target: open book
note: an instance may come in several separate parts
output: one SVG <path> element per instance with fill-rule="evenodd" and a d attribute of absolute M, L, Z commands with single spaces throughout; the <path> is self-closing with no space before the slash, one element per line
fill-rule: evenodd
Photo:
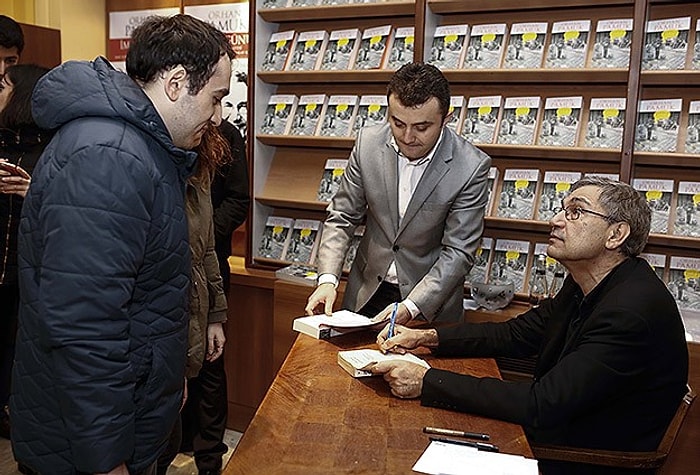
<path fill-rule="evenodd" d="M 417 364 L 430 369 L 430 365 L 424 360 L 410 353 L 401 354 L 395 353 L 387 353 L 385 354 L 378 350 L 372 349 L 358 349 L 356 350 L 339 351 L 337 359 L 339 365 L 354 377 L 362 377 L 373 376 L 373 373 L 367 369 L 378 362 L 387 361 L 405 361 Z"/>
<path fill-rule="evenodd" d="M 368 317 L 346 310 L 334 311 L 331 316 L 323 314 L 301 317 L 296 318 L 293 322 L 293 330 L 300 332 L 317 339 L 326 339 L 347 333 L 372 327 L 374 325 Z"/>

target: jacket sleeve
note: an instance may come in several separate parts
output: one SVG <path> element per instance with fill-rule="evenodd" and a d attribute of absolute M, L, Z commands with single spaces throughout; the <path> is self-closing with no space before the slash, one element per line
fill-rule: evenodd
<path fill-rule="evenodd" d="M 152 208 L 156 184 L 151 172 L 140 163 L 138 158 L 106 146 L 92 146 L 74 152 L 63 168 L 53 170 L 51 190 L 43 191 L 39 233 L 43 236 L 44 242 L 39 288 L 43 289 L 39 302 L 42 317 L 40 343 L 50 355 L 55 394 L 67 437 L 71 442 L 72 459 L 80 462 L 77 468 L 84 472 L 103 472 L 130 458 L 134 450 L 135 406 L 134 401 L 135 373 L 129 362 L 130 346 L 139 343 L 130 340 L 130 308 L 140 268 L 145 265 L 145 250 L 152 224 Z"/>
<path fill-rule="evenodd" d="M 540 429 L 546 429 L 561 425 L 607 400 L 614 399 L 616 392 L 625 390 L 643 371 L 645 354 L 651 334 L 641 317 L 628 309 L 617 307 L 605 309 L 585 331 L 576 348 L 554 363 L 552 367 L 531 382 L 513 382 L 490 378 L 483 378 L 432 369 L 425 375 L 421 404 L 478 414 Z M 551 300 L 542 308 L 529 311 L 519 317 L 503 323 L 465 325 L 446 330 L 444 347 L 443 335 L 439 329 L 439 353 L 467 356 L 485 356 L 534 354 L 541 342 L 551 341 L 551 335 L 544 336 L 546 320 L 557 317 Z"/>
<path fill-rule="evenodd" d="M 208 243 L 204 258 L 204 264 L 207 282 L 209 302 L 208 323 L 221 323 L 227 321 L 227 303 L 223 287 L 223 283 L 219 268 L 219 264 L 214 247 L 214 243 L 213 220 L 209 220 L 210 228 Z"/>
<path fill-rule="evenodd" d="M 345 257 L 356 228 L 364 219 L 367 207 L 367 202 L 364 189 L 363 177 L 358 155 L 363 134 L 360 134 L 352 151 L 338 189 L 327 208 L 328 215 L 323 224 L 321 239 L 317 255 L 317 265 L 319 275 L 329 273 L 339 278 L 342 274 L 342 269 Z"/>

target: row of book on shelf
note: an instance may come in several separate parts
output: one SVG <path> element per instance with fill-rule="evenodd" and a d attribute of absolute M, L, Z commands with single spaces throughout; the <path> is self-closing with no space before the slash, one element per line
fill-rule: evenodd
<path fill-rule="evenodd" d="M 467 97 L 451 96 L 449 127 L 473 144 L 493 144 L 596 148 L 620 150 L 625 122 L 626 98 L 591 97 L 585 109 L 583 96 L 550 97 L 531 96 L 505 97 L 498 95 Z M 312 94 L 297 96 L 293 94 L 275 94 L 270 96 L 260 130 L 260 135 L 355 137 L 360 128 L 385 122 L 387 117 L 387 97 L 383 95 L 338 95 Z M 636 151 L 700 154 L 700 100 L 690 100 L 685 107 L 681 98 L 640 100 L 635 135 L 635 147 Z"/>
<path fill-rule="evenodd" d="M 499 170 L 492 166 L 489 176 L 489 203 L 487 211 L 488 216 L 512 219 L 549 221 L 560 207 L 572 184 L 583 176 L 580 172 L 560 171 L 546 171 L 542 172 L 538 169 L 505 169 L 502 180 L 498 182 Z M 690 237 L 700 237 L 700 182 L 684 181 L 675 181 L 671 179 L 649 178 L 634 178 L 631 185 L 644 196 L 652 212 L 651 232 L 657 234 L 667 234 Z M 608 178 L 618 179 L 618 175 L 609 173 Z M 601 176 L 605 174 L 595 174 Z"/>
<path fill-rule="evenodd" d="M 321 221 L 310 219 L 296 219 L 272 215 L 267 217 L 266 223 L 259 243 L 256 256 L 260 258 L 269 259 L 303 265 L 315 265 L 316 253 L 320 240 L 322 225 Z M 344 262 L 344 270 L 348 271 L 355 257 L 360 240 L 364 233 L 364 226 L 360 225 L 356 229 Z"/>
<path fill-rule="evenodd" d="M 530 69 L 547 68 L 556 69 L 607 68 L 625 69 L 629 67 L 633 22 L 632 17 L 598 20 L 591 40 L 591 19 L 585 19 L 554 22 L 541 22 L 443 25 L 436 27 L 427 61 L 444 70 L 475 69 Z M 272 33 L 262 63 L 263 71 L 395 69 L 413 60 L 414 28 L 383 25 L 361 31 L 356 28 L 329 31 L 321 30 L 298 32 L 291 30 Z M 700 69 L 700 18 L 696 19 L 693 46 L 689 48 L 692 18 L 686 16 L 647 21 L 642 58 L 642 70 L 663 70 Z"/>
<path fill-rule="evenodd" d="M 467 277 L 467 286 L 472 282 L 485 282 L 494 283 L 513 282 L 517 293 L 528 293 L 534 277 L 537 257 L 541 255 L 546 256 L 546 282 L 552 282 L 557 271 L 561 272 L 563 268 L 556 260 L 546 255 L 546 243 L 488 237 L 483 237 L 479 248 L 476 253 L 474 266 Z M 644 258 L 653 268 L 661 280 L 665 282 L 675 299 L 682 314 L 687 333 L 696 341 L 700 341 L 700 259 L 684 256 L 668 256 L 663 254 L 643 253 L 640 257 Z"/>
<path fill-rule="evenodd" d="M 260 3 L 260 8 L 264 9 L 268 9 L 300 7 L 321 6 L 341 5 L 352 4 L 388 3 L 398 0 L 262 0 Z"/>
<path fill-rule="evenodd" d="M 507 168 L 502 172 L 496 167 L 490 167 L 488 178 L 488 200 L 486 216 L 511 219 L 549 221 L 562 205 L 562 200 L 568 195 L 571 185 L 584 176 L 581 172 Z M 678 236 L 700 237 L 700 182 L 655 178 L 634 178 L 631 185 L 646 198 L 652 213 L 651 232 L 657 234 L 670 234 Z M 321 177 L 316 199 L 321 202 L 327 202 L 331 200 L 338 188 L 348 160 L 332 158 L 326 161 Z M 615 180 L 619 179 L 619 175 L 595 173 L 590 175 L 604 176 Z"/>
<path fill-rule="evenodd" d="M 260 68 L 264 71 L 333 71 L 354 70 L 397 69 L 402 65 L 413 61 L 414 41 L 414 27 L 401 27 L 395 28 L 389 24 L 360 30 L 356 27 L 329 31 L 321 30 L 298 32 L 292 29 L 271 34 Z"/>

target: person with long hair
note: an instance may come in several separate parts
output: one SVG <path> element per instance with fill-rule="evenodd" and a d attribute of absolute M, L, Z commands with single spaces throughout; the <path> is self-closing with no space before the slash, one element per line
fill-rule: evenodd
<path fill-rule="evenodd" d="M 222 356 L 225 340 L 223 324 L 226 320 L 227 304 L 215 248 L 213 209 L 211 197 L 211 185 L 214 174 L 219 166 L 223 165 L 231 156 L 229 145 L 216 127 L 210 126 L 205 130 L 201 143 L 197 148 L 198 156 L 196 173 L 187 181 L 185 207 L 187 216 L 192 263 L 189 306 L 189 347 L 187 352 L 186 375 L 188 382 L 188 389 L 198 377 L 201 369 L 205 362 L 213 362 Z M 166 451 L 159 457 L 157 473 L 163 475 L 179 451 L 182 438 L 182 422 L 181 417 L 174 426 Z"/>
<path fill-rule="evenodd" d="M 19 299 L 17 260 L 17 243 L 19 220 L 23 202 L 31 180 L 31 174 L 37 161 L 48 141 L 50 133 L 37 127 L 32 117 L 30 103 L 32 91 L 37 82 L 49 69 L 38 66 L 28 64 L 10 66 L 0 80 L 0 238 L 2 242 L 0 246 L 0 319 L 0 436 L 10 439 L 10 423 L 6 406 L 9 398 L 11 369 L 14 355 Z"/>

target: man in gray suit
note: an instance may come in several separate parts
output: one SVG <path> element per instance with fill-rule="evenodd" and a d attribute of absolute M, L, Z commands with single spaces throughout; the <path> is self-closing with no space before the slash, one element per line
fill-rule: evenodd
<path fill-rule="evenodd" d="M 396 320 L 399 324 L 417 317 L 431 321 L 461 321 L 463 313 L 462 305 L 464 278 L 471 268 L 483 229 L 483 220 L 487 198 L 487 177 L 490 165 L 488 156 L 446 127 L 449 119 L 450 89 L 447 80 L 437 68 L 429 64 L 413 63 L 402 66 L 390 80 L 388 87 L 388 123 L 360 130 L 339 188 L 329 206 L 318 253 L 319 284 L 308 300 L 306 312 L 312 315 L 321 304 L 325 313 L 330 315 L 337 295 L 336 290 L 346 252 L 356 227 L 366 220 L 366 228 L 348 278 L 343 307 L 363 314 L 379 322 L 387 319 L 398 301 Z"/>

